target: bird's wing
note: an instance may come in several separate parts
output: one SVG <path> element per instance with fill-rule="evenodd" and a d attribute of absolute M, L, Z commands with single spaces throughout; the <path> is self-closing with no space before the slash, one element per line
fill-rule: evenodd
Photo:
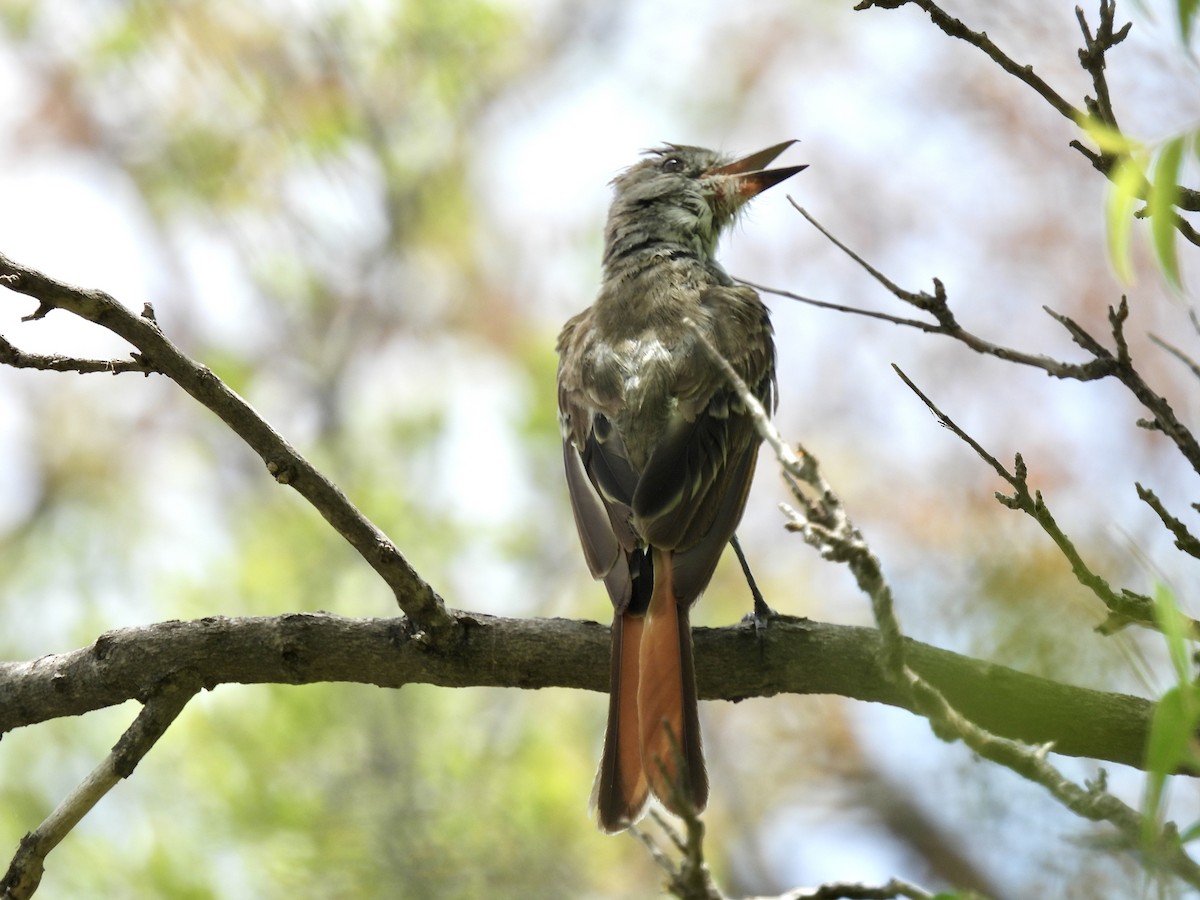
<path fill-rule="evenodd" d="M 594 387 L 583 384 L 578 359 L 581 341 L 590 327 L 590 309 L 568 321 L 559 338 L 558 400 L 566 476 L 574 517 L 586 560 L 593 577 L 603 578 L 616 610 L 623 613 L 632 598 L 634 577 L 649 560 L 630 561 L 630 557 L 639 552 L 643 542 L 633 528 L 631 504 L 638 477 L 628 458 L 623 439 L 604 410 L 619 400 L 598 398 Z"/>

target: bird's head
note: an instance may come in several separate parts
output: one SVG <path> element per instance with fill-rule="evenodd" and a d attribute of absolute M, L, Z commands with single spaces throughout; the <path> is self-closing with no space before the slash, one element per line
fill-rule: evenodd
<path fill-rule="evenodd" d="M 703 259 L 712 258 L 721 232 L 732 224 L 740 208 L 752 197 L 807 167 L 802 165 L 768 170 L 764 168 L 796 141 L 789 140 L 734 161 L 706 148 L 671 144 L 645 152 L 646 157 L 613 179 L 614 195 L 606 230 L 606 262 L 657 244 L 678 246 Z"/>

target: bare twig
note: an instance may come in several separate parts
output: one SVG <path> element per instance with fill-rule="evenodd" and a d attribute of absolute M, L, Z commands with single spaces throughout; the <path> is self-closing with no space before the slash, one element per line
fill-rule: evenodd
<path fill-rule="evenodd" d="M 772 423 L 764 408 L 734 369 L 693 322 L 692 329 L 713 362 L 719 366 L 749 412 L 759 433 L 775 453 L 795 497 L 805 508 L 804 516 L 785 506 L 784 511 L 790 520 L 789 528 L 800 532 L 806 541 L 826 559 L 847 563 L 864 591 L 870 597 L 883 644 L 883 671 L 886 677 L 900 685 L 903 662 L 902 636 L 893 612 L 890 589 L 882 578 L 879 565 L 821 473 L 815 459 L 801 447 L 794 453 Z M 807 485 L 815 496 L 810 496 L 800 485 Z"/>
<path fill-rule="evenodd" d="M 1175 227 L 1183 237 L 1192 244 L 1200 246 L 1200 231 L 1193 227 L 1190 222 L 1179 215 L 1175 215 Z M 1184 203 L 1194 202 L 1192 195 L 1200 196 L 1200 191 L 1189 191 L 1179 187 L 1179 205 L 1183 208 Z"/>
<path fill-rule="evenodd" d="M 1109 617 L 1100 629 L 1105 633 L 1111 633 L 1130 623 L 1157 630 L 1153 601 L 1150 597 L 1124 589 L 1116 591 L 1086 564 L 1072 542 L 1058 525 L 1038 489 L 1031 492 L 1027 478 L 1027 468 L 1020 454 L 1016 455 L 1013 470 L 1009 470 L 951 419 L 897 366 L 892 366 L 898 375 L 943 425 L 965 443 L 999 475 L 1013 489 L 1011 494 L 996 492 L 996 499 L 1006 507 L 1024 512 L 1038 523 L 1059 549 L 1070 565 L 1076 579 L 1102 601 L 1109 611 Z M 1200 622 L 1188 618 L 1188 626 L 1193 636 L 1200 640 Z"/>
<path fill-rule="evenodd" d="M 1032 65 L 1018 63 L 1000 49 L 985 32 L 974 31 L 929 0 L 862 0 L 853 9 L 865 10 L 873 7 L 891 9 L 910 4 L 917 6 L 928 14 L 935 26 L 951 37 L 965 41 L 981 50 L 1005 71 L 1014 76 L 1038 93 L 1053 109 L 1074 122 L 1078 122 L 1082 112 L 1069 103 L 1034 72 Z"/>
<path fill-rule="evenodd" d="M 914 328 L 929 333 L 941 333 L 941 328 L 936 324 L 890 314 L 875 310 L 867 309 L 816 299 L 785 290 L 765 285 L 734 276 L 734 280 L 762 292 L 797 301 L 813 307 L 862 316 Z"/>
<path fill-rule="evenodd" d="M 670 804 L 684 824 L 686 837 L 682 836 L 656 809 L 651 809 L 650 815 L 681 856 L 677 865 L 642 831 L 633 827 L 634 836 L 646 846 L 654 860 L 668 875 L 667 889 L 680 900 L 724 900 L 724 896 L 716 886 L 704 858 L 704 843 L 705 827 L 698 812 L 683 787 L 684 778 L 673 778 L 664 760 L 656 759 L 659 769 L 670 788 Z M 686 774 L 687 764 L 673 731 L 668 727 L 667 735 L 677 771 Z"/>
<path fill-rule="evenodd" d="M 650 810 L 650 816 L 680 854 L 679 863 L 675 862 L 655 844 L 644 831 L 633 829 L 635 836 L 650 852 L 655 861 L 668 875 L 667 888 L 671 894 L 680 900 L 724 900 L 724 896 L 716 886 L 704 858 L 703 846 L 705 827 L 698 814 L 685 802 L 681 818 L 686 829 L 682 835 L 655 809 Z"/>
<path fill-rule="evenodd" d="M 789 197 L 794 208 L 824 236 L 845 253 L 891 294 L 903 302 L 931 315 L 936 321 L 928 322 L 816 300 L 775 288 L 745 282 L 759 290 L 815 306 L 879 319 L 933 334 L 945 335 L 964 344 L 976 352 L 1006 361 L 1039 369 L 1056 378 L 1084 381 L 1096 380 L 1113 374 L 1111 361 L 1099 359 L 1080 364 L 1064 362 L 1044 355 L 1032 354 L 990 342 L 967 330 L 959 324 L 950 307 L 944 286 L 939 279 L 933 279 L 934 293 L 909 291 L 898 286 L 837 238 L 806 210 Z"/>
<path fill-rule="evenodd" d="M 1095 96 L 1085 96 L 1083 109 L 1068 101 L 1035 72 L 1032 65 L 1020 63 L 1002 50 L 984 31 L 974 31 L 931 0 L 863 0 L 853 8 L 860 11 L 872 8 L 895 9 L 907 5 L 917 6 L 929 16 L 934 25 L 950 37 L 961 40 L 979 49 L 1003 70 L 1029 87 L 1057 112 L 1077 125 L 1083 125 L 1089 117 L 1114 130 L 1119 130 L 1106 79 L 1106 53 L 1128 37 L 1132 23 L 1115 28 L 1115 1 L 1099 0 L 1099 27 L 1093 33 L 1080 6 L 1075 9 L 1085 44 L 1078 54 L 1081 66 L 1091 79 Z M 1120 156 L 1090 149 L 1081 140 L 1071 140 L 1068 145 L 1083 155 L 1096 169 L 1110 179 L 1113 175 Z M 1190 211 L 1200 210 L 1200 191 L 1177 185 L 1176 202 L 1178 208 Z M 1177 229 L 1192 243 L 1200 243 L 1200 236 L 1185 219 L 1177 217 L 1175 223 Z M 1137 193 L 1144 198 L 1150 189 L 1147 182 Z"/>
<path fill-rule="evenodd" d="M 910 882 L 893 877 L 885 885 L 873 886 L 860 883 L 840 882 L 832 882 L 811 888 L 800 888 L 775 897 L 762 897 L 746 898 L 746 900 L 896 900 L 900 898 L 907 900 L 933 900 L 934 894 Z M 953 895 L 964 900 L 969 900 L 973 895 L 966 893 L 958 892 Z"/>
<path fill-rule="evenodd" d="M 836 238 L 792 199 L 792 204 L 800 214 L 898 299 L 934 316 L 935 324 L 822 302 L 767 286 L 751 285 L 759 290 L 810 304 L 882 319 L 930 333 L 943 335 L 959 341 L 977 352 L 1007 361 L 1040 369 L 1053 377 L 1083 381 L 1112 377 L 1120 381 L 1151 414 L 1152 418 L 1139 424 L 1161 432 L 1171 439 L 1196 472 L 1200 474 L 1200 444 L 1189 428 L 1180 421 L 1165 398 L 1150 387 L 1134 366 L 1123 329 L 1129 313 L 1126 297 L 1107 312 L 1114 349 L 1109 349 L 1072 318 L 1043 306 L 1044 311 L 1064 327 L 1074 342 L 1094 358 L 1084 363 L 1067 363 L 1041 355 L 1033 355 L 987 341 L 961 327 L 949 307 L 948 298 L 940 280 L 934 279 L 934 293 L 908 291 L 898 286 Z"/>
<path fill-rule="evenodd" d="M 1076 17 L 1084 39 L 1084 46 L 1077 53 L 1082 68 L 1091 76 L 1096 97 L 1085 97 L 1085 104 L 1088 114 L 1100 122 L 1119 130 L 1106 79 L 1106 52 L 1125 40 L 1133 25 L 1130 21 L 1119 29 L 1114 30 L 1115 18 L 1115 2 L 1111 0 L 1099 0 L 1099 26 L 1093 34 L 1081 6 L 1075 7 Z"/>
<path fill-rule="evenodd" d="M 1151 829 L 1137 812 L 1095 784 L 1078 787 L 1045 760 L 1053 745 L 1031 746 L 996 735 L 974 723 L 953 706 L 942 692 L 908 665 L 906 654 L 907 643 L 902 637 L 890 590 L 879 562 L 845 512 L 839 499 L 821 474 L 814 456 L 805 452 L 803 463 L 790 450 L 777 456 L 791 483 L 802 482 L 818 495 L 815 501 L 795 488 L 797 498 L 808 512 L 803 514 L 784 508 L 790 519 L 788 527 L 800 533 L 826 558 L 847 563 L 861 590 L 870 598 L 881 637 L 882 652 L 879 664 L 886 679 L 912 698 L 915 709 L 927 718 L 934 733 L 945 740 L 961 740 L 977 754 L 1009 768 L 1046 789 L 1062 804 L 1081 817 L 1110 822 L 1130 847 L 1139 847 L 1157 863 L 1193 886 L 1200 887 L 1200 866 L 1184 851 L 1171 825 Z M 772 447 L 787 447 L 760 405 L 752 404 L 753 395 L 727 362 L 722 369 Z M 694 329 L 714 361 L 721 362 L 720 354 Z"/>
<path fill-rule="evenodd" d="M 689 326 L 714 363 L 720 368 L 736 391 L 741 401 L 748 411 L 760 436 L 771 448 L 784 468 L 785 477 L 793 487 L 796 483 L 793 479 L 804 480 L 800 476 L 804 468 L 800 458 L 783 439 L 771 422 L 768 414 L 760 401 L 749 389 L 733 367 L 715 348 L 695 323 L 685 319 L 684 324 Z"/>
<path fill-rule="evenodd" d="M 1154 492 L 1143 487 L 1140 483 L 1135 483 L 1136 488 L 1139 498 L 1149 505 L 1160 518 L 1164 525 L 1175 536 L 1175 546 L 1182 551 L 1196 558 L 1200 558 L 1200 540 L 1195 537 L 1181 520 L 1177 519 L 1169 513 Z"/>
<path fill-rule="evenodd" d="M 1160 432 L 1170 439 L 1196 472 L 1200 475 L 1200 444 L 1187 426 L 1178 419 L 1168 401 L 1149 386 L 1133 364 L 1124 333 L 1124 326 L 1129 314 L 1127 298 L 1123 296 L 1118 306 L 1109 308 L 1108 316 L 1115 353 L 1104 346 L 1071 318 L 1044 307 L 1047 313 L 1064 326 L 1074 341 L 1094 356 L 1097 363 L 1109 363 L 1112 367 L 1111 375 L 1124 385 L 1154 418 L 1138 424 Z"/>
<path fill-rule="evenodd" d="M 792 196 L 788 194 L 788 201 L 802 216 L 826 238 L 896 297 L 920 310 L 932 313 L 937 321 L 939 326 L 930 326 L 926 323 L 911 322 L 916 327 L 938 330 L 954 322 L 952 314 L 946 305 L 944 287 L 938 278 L 933 279 L 935 294 L 931 295 L 923 291 L 915 292 L 903 289 L 845 244 L 796 202 Z M 885 317 L 892 321 L 897 321 L 890 317 Z M 902 324 L 910 324 L 907 320 Z M 802 300 L 806 298 L 795 297 Z"/>
<path fill-rule="evenodd" d="M 671 878 L 675 875 L 677 868 L 671 858 L 653 839 L 645 830 L 638 825 L 631 825 L 627 830 L 643 845 L 655 863 Z M 679 848 L 679 837 L 664 824 L 664 830 L 668 832 L 668 836 Z M 650 814 L 656 821 L 660 819 L 653 809 Z"/>
<path fill-rule="evenodd" d="M 826 559 L 846 564 L 854 576 L 859 588 L 870 600 L 873 614 L 880 632 L 883 651 L 880 662 L 884 676 L 901 690 L 907 690 L 907 669 L 905 643 L 895 611 L 891 590 L 882 573 L 882 566 L 859 531 L 852 523 L 841 502 L 825 478 L 815 457 L 804 450 L 805 464 L 797 476 L 816 493 L 818 500 L 805 502 L 806 512 L 802 514 L 786 505 L 782 505 L 789 530 L 797 532 Z M 797 499 L 803 499 L 797 491 Z"/>
<path fill-rule="evenodd" d="M 1120 134 L 1120 129 L 1111 99 L 1106 77 L 1106 52 L 1125 40 L 1133 23 L 1128 22 L 1118 29 L 1114 28 L 1116 0 L 1099 0 L 1099 25 L 1093 33 L 1081 7 L 1077 6 L 1075 11 L 1085 45 L 1077 52 L 1081 66 L 1091 77 L 1095 96 L 1084 96 L 1085 107 L 1092 119 Z M 1096 169 L 1107 177 L 1111 177 L 1121 156 L 1110 152 L 1092 150 L 1076 139 L 1069 144 L 1088 159 Z M 1200 191 L 1177 185 L 1172 188 L 1175 206 L 1186 211 L 1200 211 Z M 1173 226 L 1185 240 L 1200 247 L 1200 234 L 1183 215 L 1172 213 Z M 1142 178 L 1136 192 L 1138 197 L 1146 200 L 1152 189 L 1150 183 Z"/>
<path fill-rule="evenodd" d="M 1194 376 L 1200 379 L 1200 365 L 1180 349 L 1154 334 L 1150 334 L 1149 339 L 1158 346 L 1168 352 L 1178 360 L 1188 367 Z"/>
<path fill-rule="evenodd" d="M 173 722 L 201 685 L 195 681 L 184 683 L 176 680 L 165 685 L 149 699 L 132 724 L 102 763 L 87 776 L 37 828 L 23 838 L 6 874 L 0 884 L 0 896 L 5 900 L 25 900 L 35 892 L 42 878 L 46 857 L 96 804 L 121 780 L 130 776 L 140 761 Z"/>
<path fill-rule="evenodd" d="M 1115 827 L 1124 843 L 1131 849 L 1135 848 L 1152 862 L 1194 887 L 1200 887 L 1200 866 L 1186 853 L 1172 824 L 1150 827 L 1139 813 L 1103 789 L 1103 780 L 1087 783 L 1081 787 L 1063 776 L 1046 758 L 1054 745 L 1032 747 L 988 733 L 963 717 L 947 703 L 942 695 L 920 679 L 913 679 L 913 690 L 918 695 L 935 731 L 942 736 L 954 734 L 980 756 L 1009 768 L 1026 779 L 1039 784 L 1075 814 L 1093 821 L 1106 821 Z"/>
<path fill-rule="evenodd" d="M 103 360 L 83 359 L 57 355 L 44 355 L 27 353 L 20 350 L 0 335 L 0 365 L 6 365 L 13 368 L 27 368 L 48 371 L 87 373 L 101 373 L 119 374 L 129 372 L 137 372 L 147 375 L 155 371 L 136 355 L 130 360 Z"/>
<path fill-rule="evenodd" d="M 855 529 L 827 535 L 827 540 L 844 556 L 861 589 L 870 596 L 884 640 L 883 667 L 897 667 L 891 678 L 901 678 L 918 711 L 927 718 L 934 733 L 945 740 L 961 740 L 980 756 L 1005 766 L 1043 787 L 1072 812 L 1091 820 L 1106 821 L 1117 828 L 1125 842 L 1150 854 L 1155 861 L 1189 884 L 1200 887 L 1200 867 L 1183 849 L 1172 827 L 1149 829 L 1139 813 L 1095 785 L 1077 786 L 1045 760 L 1053 745 L 1049 743 L 1034 747 L 999 736 L 974 723 L 951 704 L 943 692 L 913 670 L 895 649 L 889 653 L 886 634 L 894 628 L 898 634 L 888 588 L 877 560 Z M 800 531 L 810 526 L 803 520 L 792 524 Z"/>
<path fill-rule="evenodd" d="M 458 633 L 457 625 L 432 587 L 419 576 L 391 540 L 352 503 L 340 489 L 276 432 L 250 405 L 207 368 L 182 353 L 160 330 L 149 309 L 139 317 L 105 292 L 72 286 L 16 263 L 0 254 L 0 285 L 38 300 L 38 308 L 24 320 L 40 319 L 55 309 L 64 310 L 113 332 L 137 348 L 140 365 L 162 373 L 215 414 L 261 456 L 269 472 L 279 483 L 291 485 L 351 544 L 392 590 L 397 603 L 414 624 L 436 643 L 449 639 Z"/>

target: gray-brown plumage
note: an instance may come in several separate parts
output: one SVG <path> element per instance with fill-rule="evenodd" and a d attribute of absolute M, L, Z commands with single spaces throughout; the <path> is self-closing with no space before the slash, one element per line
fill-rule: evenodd
<path fill-rule="evenodd" d="M 734 162 L 703 148 L 669 145 L 653 151 L 614 180 L 614 196 L 606 229 L 602 287 L 594 305 L 567 321 L 559 337 L 558 393 L 567 481 L 584 556 L 594 577 L 604 580 L 614 608 L 610 709 L 604 749 L 593 798 L 602 829 L 621 831 L 639 816 L 651 792 L 672 810 L 682 801 L 702 810 L 709 796 L 697 712 L 689 610 L 707 584 L 741 516 L 755 466 L 759 437 L 740 400 L 697 336 L 694 327 L 731 364 L 768 410 L 775 404 L 774 347 L 768 313 L 754 289 L 734 284 L 714 258 L 719 236 L 747 200 L 805 167 L 761 170 L 793 142 L 789 141 Z"/>

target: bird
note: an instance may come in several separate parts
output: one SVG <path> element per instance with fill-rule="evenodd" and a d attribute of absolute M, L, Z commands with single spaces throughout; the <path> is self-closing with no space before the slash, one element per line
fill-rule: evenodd
<path fill-rule="evenodd" d="M 710 793 L 701 742 L 689 612 L 707 585 L 742 515 L 755 467 L 760 440 L 751 415 L 711 353 L 722 355 L 767 410 L 774 411 L 777 393 L 773 333 L 767 309 L 755 289 L 734 282 L 715 258 L 718 241 L 750 199 L 807 167 L 765 168 L 796 141 L 786 141 L 736 160 L 702 147 L 669 143 L 649 151 L 612 181 L 613 196 L 605 227 L 601 285 L 594 304 L 566 321 L 557 340 L 557 393 L 567 487 L 583 554 L 592 576 L 604 582 L 613 607 L 609 709 L 602 757 L 591 796 L 601 830 L 615 834 L 638 820 L 652 794 L 675 814 L 704 810 Z"/>

